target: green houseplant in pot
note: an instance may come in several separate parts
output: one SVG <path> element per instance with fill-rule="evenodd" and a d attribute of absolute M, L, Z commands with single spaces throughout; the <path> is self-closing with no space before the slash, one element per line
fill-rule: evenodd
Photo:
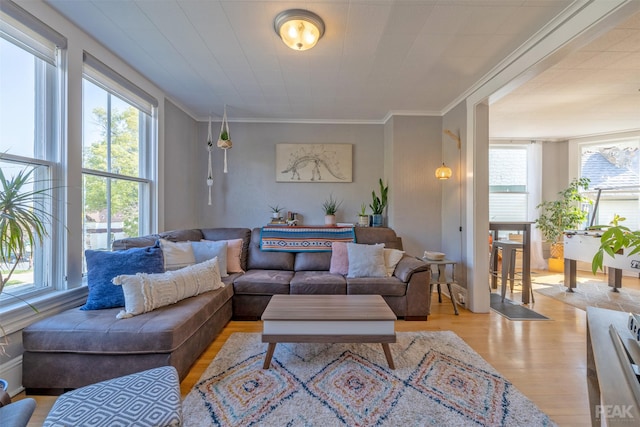
<path fill-rule="evenodd" d="M 366 203 L 362 203 L 361 206 L 360 210 L 358 213 L 358 226 L 364 227 L 368 227 L 369 225 L 369 216 L 370 215 L 366 214 L 366 210 L 367 206 Z"/>
<path fill-rule="evenodd" d="M 342 202 L 334 198 L 332 194 L 331 194 L 328 199 L 324 201 L 322 207 L 325 214 L 325 225 L 336 225 L 336 219 L 335 215 Z"/>
<path fill-rule="evenodd" d="M 587 212 L 581 209 L 581 204 L 586 203 L 592 204 L 592 200 L 580 193 L 580 189 L 588 189 L 590 180 L 587 178 L 574 178 L 566 189 L 558 192 L 558 198 L 553 201 L 547 201 L 540 203 L 537 207 L 541 213 L 535 222 L 537 227 L 541 232 L 545 240 L 551 244 L 551 257 L 555 259 L 563 259 L 563 234 L 564 230 L 575 229 L 583 223 L 587 218 Z"/>
<path fill-rule="evenodd" d="M 372 227 L 381 227 L 383 224 L 383 214 L 384 210 L 387 205 L 388 197 L 388 193 L 389 187 L 384 185 L 382 178 L 380 178 L 379 181 L 380 192 L 380 196 L 376 196 L 375 189 L 372 193 L 372 203 L 369 205 L 372 211 Z"/>
<path fill-rule="evenodd" d="M 283 208 L 278 205 L 272 206 L 270 204 L 269 208 L 270 207 L 272 215 L 272 219 L 279 219 L 281 218 L 281 214 L 280 214 L 283 209 Z"/>
<path fill-rule="evenodd" d="M 640 253 L 640 230 L 632 231 L 627 227 L 619 224 L 626 219 L 615 214 L 610 226 L 598 228 L 605 228 L 600 240 L 601 244 L 592 261 L 592 271 L 594 275 L 603 268 L 604 258 L 605 254 L 612 257 L 623 252 L 628 256 L 635 255 Z"/>
<path fill-rule="evenodd" d="M 0 294 L 4 293 L 12 296 L 7 290 L 10 286 L 10 280 L 20 264 L 25 260 L 35 245 L 41 244 L 48 233 L 47 228 L 53 218 L 47 203 L 50 197 L 49 189 L 43 187 L 32 178 L 36 168 L 23 168 L 11 177 L 6 177 L 4 171 L 0 168 Z M 4 329 L 0 323 L 0 353 L 3 353 L 7 340 Z M 20 299 L 17 295 L 12 297 Z"/>

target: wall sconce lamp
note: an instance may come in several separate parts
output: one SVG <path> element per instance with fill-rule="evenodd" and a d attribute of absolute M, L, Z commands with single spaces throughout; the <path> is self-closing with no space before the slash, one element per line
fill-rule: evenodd
<path fill-rule="evenodd" d="M 441 167 L 438 167 L 435 172 L 436 179 L 445 180 L 451 178 L 452 174 L 451 168 L 447 167 L 444 162 L 443 162 Z M 457 142 L 458 151 L 461 147 L 461 140 L 459 136 L 455 134 L 449 129 L 446 129 L 442 132 Z"/>
<path fill-rule="evenodd" d="M 441 167 L 438 167 L 435 172 L 436 179 L 445 180 L 449 179 L 452 175 L 452 171 L 451 168 L 447 167 L 444 162 L 443 162 Z"/>
<path fill-rule="evenodd" d="M 277 15 L 274 21 L 274 27 L 275 31 L 286 45 L 294 50 L 301 51 L 307 50 L 315 46 L 318 41 L 323 35 L 325 30 L 325 26 L 323 21 L 319 16 L 312 12 L 301 9 L 290 9 L 282 12 Z"/>

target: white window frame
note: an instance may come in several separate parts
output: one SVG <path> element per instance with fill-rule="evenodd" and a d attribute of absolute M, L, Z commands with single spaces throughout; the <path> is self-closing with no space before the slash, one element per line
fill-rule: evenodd
<path fill-rule="evenodd" d="M 47 236 L 42 244 L 42 251 L 38 251 L 39 257 L 38 268 L 34 269 L 34 283 L 22 289 L 16 289 L 12 293 L 15 297 L 0 297 L 0 307 L 3 312 L 25 306 L 25 301 L 30 301 L 57 290 L 66 290 L 64 254 L 65 240 L 64 226 L 66 190 L 62 164 L 62 149 L 64 138 L 65 102 L 66 39 L 61 35 L 11 1 L 3 1 L 0 13 L 0 38 L 33 56 L 41 62 L 35 64 L 34 86 L 35 94 L 34 141 L 42 141 L 35 148 L 32 156 L 15 155 L 10 152 L 1 153 L 4 161 L 27 167 L 36 167 L 37 171 L 34 176 L 45 174 L 51 185 L 51 212 L 54 219 L 47 227 Z M 10 332 L 12 328 L 6 325 L 4 327 Z"/>
<path fill-rule="evenodd" d="M 156 178 L 154 164 L 157 135 L 156 129 L 158 101 L 89 53 L 84 52 L 83 79 L 105 90 L 110 97 L 114 96 L 131 105 L 139 110 L 139 165 L 138 176 L 129 176 L 108 171 L 102 171 L 82 167 L 82 175 L 96 177 L 134 182 L 140 184 L 138 226 L 140 235 L 150 234 L 154 226 L 155 209 L 154 187 Z M 110 218 L 107 225 L 108 229 L 111 224 Z M 111 200 L 107 200 L 108 205 Z"/>
<path fill-rule="evenodd" d="M 491 221 L 502 221 L 509 220 L 526 221 L 529 214 L 529 205 L 531 204 L 529 186 L 530 188 L 530 183 L 528 182 L 530 174 L 527 171 L 526 176 L 525 191 L 492 191 L 489 188 L 489 197 L 491 198 L 492 194 L 522 195 L 525 199 L 524 213 L 523 218 L 518 219 L 490 218 Z M 489 152 L 493 149 L 506 149 L 521 150 L 525 151 L 527 158 L 526 164 L 527 170 L 531 167 L 529 160 L 529 156 L 530 156 L 528 148 L 524 143 L 502 143 L 497 142 L 489 144 Z M 493 165 L 489 164 L 489 168 L 491 169 Z M 491 204 L 489 204 L 489 208 L 491 208 Z"/>
<path fill-rule="evenodd" d="M 584 147 L 593 146 L 612 145 L 630 143 L 636 143 L 640 148 L 640 131 L 634 131 L 617 134 L 605 135 L 583 138 L 569 141 L 569 168 L 571 177 L 582 177 L 582 151 Z M 588 196 L 594 200 L 597 198 L 597 190 L 592 182 L 587 192 Z M 605 220 L 595 220 L 593 225 L 607 225 Z M 623 221 L 622 225 L 634 227 L 634 224 L 625 224 Z M 614 193 L 614 190 L 608 192 L 604 189 L 602 193 Z M 640 195 L 638 195 L 638 203 L 640 209 Z M 625 197 L 620 200 L 633 200 Z M 636 188 L 633 192 L 640 191 L 640 188 Z M 592 212 L 591 211 L 589 217 L 590 223 Z M 597 207 L 591 206 L 592 211 Z"/>

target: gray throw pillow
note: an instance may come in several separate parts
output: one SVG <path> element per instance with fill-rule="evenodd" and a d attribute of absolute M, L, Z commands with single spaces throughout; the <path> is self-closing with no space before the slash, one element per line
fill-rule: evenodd
<path fill-rule="evenodd" d="M 196 263 L 201 263 L 216 257 L 218 258 L 219 269 L 221 277 L 228 277 L 227 266 L 227 256 L 228 244 L 226 240 L 218 241 L 201 240 L 197 242 L 191 242 L 192 247 Z"/>

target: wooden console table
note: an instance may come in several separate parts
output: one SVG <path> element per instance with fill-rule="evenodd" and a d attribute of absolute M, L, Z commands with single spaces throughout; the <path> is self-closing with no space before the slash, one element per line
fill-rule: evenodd
<path fill-rule="evenodd" d="M 636 360 L 640 360 L 640 349 L 631 334 L 627 327 L 629 313 L 593 307 L 587 307 L 587 382 L 592 426 L 606 425 L 611 426 L 625 426 L 638 425 L 640 418 L 640 382 L 626 371 L 623 362 L 619 356 L 614 345 L 614 340 L 610 332 L 610 325 L 614 326 L 625 345 L 630 351 Z"/>

